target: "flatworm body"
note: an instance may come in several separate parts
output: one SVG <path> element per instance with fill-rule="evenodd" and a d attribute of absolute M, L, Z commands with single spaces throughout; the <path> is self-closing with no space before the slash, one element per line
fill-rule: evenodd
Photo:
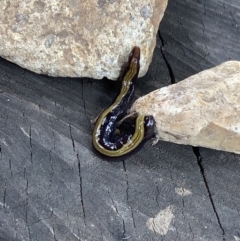
<path fill-rule="evenodd" d="M 111 105 L 100 114 L 95 124 L 95 127 L 93 133 L 93 146 L 99 153 L 106 157 L 119 158 L 134 153 L 143 145 L 146 140 L 148 140 L 154 136 L 155 121 L 153 116 L 136 115 L 125 117 L 126 113 L 132 102 L 135 90 L 134 81 L 137 79 L 140 67 L 140 48 L 135 46 L 130 54 L 127 67 L 123 73 L 121 89 L 116 98 Z"/>

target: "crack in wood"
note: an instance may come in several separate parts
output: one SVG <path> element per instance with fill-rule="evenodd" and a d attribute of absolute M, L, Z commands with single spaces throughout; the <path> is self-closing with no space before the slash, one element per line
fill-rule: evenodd
<path fill-rule="evenodd" d="M 110 198 L 113 205 L 117 214 L 119 215 L 118 209 L 117 206 L 114 201 L 112 197 L 111 196 L 109 189 L 110 188 L 106 188 L 108 189 L 109 198 Z"/>
<path fill-rule="evenodd" d="M 52 180 L 54 173 L 53 163 L 51 154 L 52 150 L 52 148 L 49 152 L 49 157 L 51 170 L 50 173 L 50 178 L 49 182 L 48 189 L 50 189 L 52 184 Z"/>
<path fill-rule="evenodd" d="M 4 189 L 3 202 L 3 208 L 6 208 L 7 207 L 6 202 L 7 188 L 7 180 L 5 180 Z"/>
<path fill-rule="evenodd" d="M 185 208 L 185 203 L 183 197 L 182 200 L 182 213 L 181 211 L 184 221 L 186 221 L 188 224 L 188 226 L 192 236 L 192 240 L 196 239 L 195 238 L 193 231 L 191 227 L 190 223 L 186 218 L 184 210 Z M 184 194 L 184 190 L 182 187 L 183 192 Z"/>
<path fill-rule="evenodd" d="M 219 226 L 222 231 L 223 241 L 225 241 L 225 232 L 221 223 L 221 221 L 217 211 L 212 197 L 211 192 L 206 179 L 203 166 L 202 163 L 202 159 L 198 147 L 192 147 L 193 149 L 193 151 L 197 158 L 197 162 L 201 172 L 208 194 L 211 204 L 217 219 L 218 223 Z M 171 80 L 171 84 L 175 84 L 175 77 L 172 69 L 171 66 L 164 53 L 164 44 L 165 44 L 162 36 L 161 35 L 160 30 L 158 30 L 158 35 L 160 39 L 161 43 L 161 45 L 160 49 L 164 60 L 168 69 L 169 75 Z M 205 28 L 204 24 L 202 22 L 203 27 Z M 209 53 L 205 55 L 209 55 Z M 204 57 L 205 59 L 205 56 Z"/>
<path fill-rule="evenodd" d="M 127 203 L 130 208 L 133 222 L 134 229 L 136 229 L 135 219 L 134 218 L 133 209 L 131 205 L 129 203 L 129 182 L 126 168 L 125 161 L 123 161 L 123 166 L 126 179 L 126 183 L 127 185 L 126 191 Z"/>
<path fill-rule="evenodd" d="M 33 159 L 32 146 L 32 128 L 30 124 L 29 137 L 30 148 L 31 150 L 30 156 L 31 164 Z"/>
<path fill-rule="evenodd" d="M 159 208 L 160 208 L 159 201 L 158 203 L 158 198 L 160 195 L 161 194 L 157 183 L 155 180 L 156 192 L 157 190 L 155 201 L 156 199 L 156 203 L 158 207 Z"/>
<path fill-rule="evenodd" d="M 24 168 L 24 177 L 26 180 L 26 186 L 25 190 L 26 194 L 26 198 L 25 213 L 25 221 L 26 223 L 29 236 L 29 240 L 31 241 L 32 239 L 32 237 L 30 227 L 28 224 L 28 212 L 29 196 L 28 190 L 29 186 L 29 183 L 26 172 L 26 168 Z"/>
<path fill-rule="evenodd" d="M 84 204 L 83 197 L 83 192 L 82 181 L 81 168 L 81 164 L 78 152 L 77 154 L 78 166 L 79 181 L 81 182 L 79 184 L 80 188 L 80 198 L 83 215 L 84 224 L 86 227 L 86 217 Z"/>
<path fill-rule="evenodd" d="M 206 189 L 208 193 L 209 198 L 214 212 L 219 226 L 222 232 L 222 235 L 223 241 L 225 241 L 225 231 L 223 227 L 219 216 L 214 202 L 212 196 L 207 180 L 206 176 L 205 175 L 204 168 L 202 162 L 202 157 L 200 153 L 199 147 L 192 147 L 193 149 L 193 151 L 197 159 L 197 162 L 203 179 Z"/>
<path fill-rule="evenodd" d="M 126 240 L 130 238 L 132 236 L 127 236 L 126 238 L 126 230 L 124 218 L 122 216 L 122 225 L 123 227 L 122 240 Z M 118 210 L 117 206 L 114 201 L 112 197 L 111 196 L 109 189 L 108 188 L 108 193 L 112 203 L 114 207 L 117 214 L 118 215 L 120 214 Z"/>
<path fill-rule="evenodd" d="M 122 236 L 123 236 L 122 240 L 126 240 L 130 238 L 132 236 L 127 236 L 126 238 L 125 234 L 126 236 L 126 231 L 125 222 L 123 218 L 122 217 L 123 225 L 123 232 Z"/>
<path fill-rule="evenodd" d="M 81 80 L 82 89 L 81 94 L 81 98 L 83 102 L 83 104 L 84 112 L 87 118 L 88 118 L 86 111 L 86 103 L 84 99 L 84 89 L 83 80 Z"/>
<path fill-rule="evenodd" d="M 2 149 L 0 144 L 0 154 L 2 160 Z"/>
<path fill-rule="evenodd" d="M 74 138 L 73 138 L 71 125 L 69 124 L 70 137 L 72 142 L 73 150 L 77 155 L 78 167 L 79 182 L 80 194 L 81 208 L 82 208 L 84 224 L 86 227 L 86 219 L 84 203 L 83 199 L 82 182 L 81 168 L 81 164 L 80 160 L 79 155 L 80 154 L 76 153 L 75 146 Z"/>
<path fill-rule="evenodd" d="M 9 161 L 9 168 L 11 176 L 13 176 L 12 167 L 12 162 L 10 158 Z"/>
<path fill-rule="evenodd" d="M 53 214 L 53 210 L 51 210 L 51 212 L 47 217 L 41 218 L 38 220 L 28 225 L 28 227 L 33 226 L 35 224 L 48 219 L 52 219 L 51 218 Z"/>
<path fill-rule="evenodd" d="M 70 123 L 69 125 L 70 135 L 72 142 L 73 150 L 75 153 L 75 145 L 74 140 L 72 135 L 72 131 Z"/>
<path fill-rule="evenodd" d="M 174 84 L 175 82 L 175 77 L 172 69 L 170 64 L 165 55 L 164 50 L 164 46 L 165 44 L 162 36 L 161 35 L 160 30 L 158 30 L 158 35 L 160 39 L 161 43 L 161 45 L 160 50 L 163 58 L 168 69 L 169 75 L 171 80 L 171 84 Z"/>
<path fill-rule="evenodd" d="M 53 237 L 55 241 L 58 241 L 56 237 L 54 225 L 52 225 Z"/>

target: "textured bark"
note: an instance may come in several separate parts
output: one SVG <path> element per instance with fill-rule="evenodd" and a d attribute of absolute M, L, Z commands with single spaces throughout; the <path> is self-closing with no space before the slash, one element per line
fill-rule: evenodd
<path fill-rule="evenodd" d="M 152 148 L 151 143 L 146 143 L 142 150 L 131 158 L 122 162 L 114 163 L 103 161 L 93 152 L 91 142 L 92 128 L 90 121 L 111 103 L 117 92 L 116 81 L 96 81 L 89 79 L 55 78 L 32 73 L 0 58 L 0 240 L 15 241 L 21 240 L 48 241 L 64 240 L 109 241 L 129 240 L 134 241 L 185 240 L 238 240 L 240 227 L 240 194 L 239 190 L 240 176 L 240 157 L 236 154 L 204 148 L 200 149 L 201 159 L 196 149 L 196 158 L 191 147 L 167 142 L 160 142 Z M 160 27 L 157 44 L 149 70 L 144 77 L 137 80 L 136 87 L 137 97 L 145 95 L 151 91 L 184 79 L 205 69 L 210 68 L 230 59 L 240 60 L 239 23 L 239 0 L 229 1 L 194 1 L 170 0 Z"/>

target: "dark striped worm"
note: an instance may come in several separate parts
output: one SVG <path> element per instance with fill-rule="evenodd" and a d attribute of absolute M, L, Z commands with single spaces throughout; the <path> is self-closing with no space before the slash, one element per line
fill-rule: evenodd
<path fill-rule="evenodd" d="M 134 81 L 137 79 L 140 67 L 140 48 L 135 46 L 130 54 L 127 67 L 123 73 L 121 90 L 111 105 L 100 114 L 96 121 L 93 133 L 93 146 L 98 152 L 106 157 L 111 157 L 115 158 L 124 156 L 136 152 L 137 148 L 143 145 L 145 141 L 153 137 L 154 135 L 155 119 L 151 116 L 135 115 L 124 117 L 133 99 L 135 90 Z"/>

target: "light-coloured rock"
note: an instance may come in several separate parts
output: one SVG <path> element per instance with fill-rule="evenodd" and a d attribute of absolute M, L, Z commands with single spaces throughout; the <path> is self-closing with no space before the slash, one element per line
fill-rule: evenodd
<path fill-rule="evenodd" d="M 129 0 L 125 1 L 115 0 L 90 0 L 86 1 L 78 0 L 57 0 L 53 1 L 43 0 L 16 0 L 12 1 L 2 0 L 0 10 L 0 56 L 34 72 L 46 74 L 53 76 L 63 76 L 78 77 L 82 76 L 95 78 L 99 79 L 105 76 L 111 79 L 116 79 L 124 62 L 126 61 L 131 50 L 134 45 L 140 46 L 142 55 L 140 77 L 145 74 L 151 61 L 156 41 L 156 34 L 167 4 L 167 0 Z"/>
<path fill-rule="evenodd" d="M 134 104 L 131 110 L 144 114 L 153 115 L 156 121 L 156 125 L 158 134 L 158 139 L 171 142 L 196 146 L 200 146 L 237 153 L 240 154 L 240 62 L 234 61 L 229 61 L 211 69 L 203 71 L 184 80 L 176 84 L 165 87 L 152 92 L 149 94 L 138 99 Z"/>

